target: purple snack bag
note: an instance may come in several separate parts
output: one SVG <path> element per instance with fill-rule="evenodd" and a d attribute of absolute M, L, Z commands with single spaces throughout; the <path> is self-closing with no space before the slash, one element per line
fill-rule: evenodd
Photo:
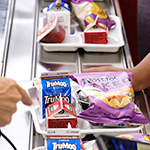
<path fill-rule="evenodd" d="M 107 13 L 107 12 L 102 9 L 94 2 L 92 1 L 94 0 L 70 0 L 71 2 L 71 3 L 73 10 L 74 13 L 80 21 L 82 26 L 82 27 L 86 27 L 89 24 L 95 21 L 96 17 L 98 16 L 97 22 L 98 21 L 104 24 L 108 27 L 109 30 L 113 28 L 114 28 L 115 24 L 116 24 L 114 20 L 110 18 L 110 17 Z"/>
<path fill-rule="evenodd" d="M 109 106 L 102 101 L 94 97 L 90 96 L 90 99 L 93 101 L 89 107 L 89 108 L 85 110 L 78 115 L 78 117 L 88 120 L 91 122 L 101 123 L 114 124 L 119 124 L 124 122 L 128 122 L 140 124 L 144 124 L 148 123 L 148 119 L 146 119 L 140 111 L 135 108 L 135 105 L 133 101 L 132 101 L 128 104 L 125 106 L 121 108 L 114 108 Z M 136 109 L 136 111 L 134 110 Z"/>
<path fill-rule="evenodd" d="M 138 133 L 130 133 L 126 134 L 118 135 L 117 137 L 121 138 L 125 138 L 126 139 L 138 141 L 142 142 L 146 142 L 150 143 L 150 135 L 146 134 Z"/>
<path fill-rule="evenodd" d="M 89 96 L 91 103 L 89 107 L 78 115 L 78 117 L 85 119 L 91 122 L 97 123 L 114 124 L 118 124 L 126 122 L 141 124 L 146 124 L 148 123 L 148 119 L 144 117 L 144 116 L 140 110 L 134 103 L 134 91 L 132 87 L 132 78 L 133 74 L 129 72 L 101 72 L 97 73 L 90 73 L 74 74 L 70 75 L 70 78 L 75 81 L 81 86 L 82 86 L 82 89 L 87 96 Z"/>
<path fill-rule="evenodd" d="M 106 12 L 105 11 L 105 15 L 108 17 L 104 18 L 98 17 L 97 21 L 103 23 L 101 24 L 105 24 L 108 28 L 108 30 L 110 30 L 114 28 L 116 23 L 115 22 L 114 20 L 110 18 Z M 91 19 L 95 20 L 96 19 L 98 14 L 90 13 L 92 14 L 87 15 L 84 20 L 84 22 L 85 26 L 86 26 L 91 23 L 88 18 L 90 18 L 91 21 Z"/>

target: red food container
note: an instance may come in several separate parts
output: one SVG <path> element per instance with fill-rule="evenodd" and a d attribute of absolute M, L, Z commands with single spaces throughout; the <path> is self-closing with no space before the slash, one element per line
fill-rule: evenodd
<path fill-rule="evenodd" d="M 57 17 L 55 17 L 55 18 L 43 27 L 39 32 L 38 37 L 38 41 L 45 43 L 61 43 L 63 42 L 65 38 L 66 32 L 63 28 L 62 26 L 57 24 Z"/>

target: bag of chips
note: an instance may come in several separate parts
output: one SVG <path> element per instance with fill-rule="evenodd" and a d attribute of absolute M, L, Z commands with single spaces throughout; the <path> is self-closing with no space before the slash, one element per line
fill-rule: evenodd
<path fill-rule="evenodd" d="M 98 15 L 98 17 L 97 21 L 103 23 L 101 24 L 105 24 L 108 28 L 109 30 L 115 27 L 115 23 L 116 24 L 114 20 L 112 19 L 111 18 L 107 13 L 107 12 L 102 9 L 94 2 L 92 1 L 94 0 L 70 0 L 72 8 L 73 14 L 75 14 L 76 17 L 75 18 L 79 20 L 76 20 L 80 25 L 83 29 L 89 24 L 93 22 L 94 22 L 94 21 L 97 17 Z"/>
<path fill-rule="evenodd" d="M 132 86 L 132 82 L 133 74 L 129 72 L 97 72 L 95 73 L 90 73 L 74 74 L 70 75 L 70 78 L 74 81 L 75 81 L 81 86 L 84 93 L 89 97 L 90 103 L 87 109 L 86 109 L 79 114 L 78 117 L 85 119 L 94 124 L 94 123 L 105 124 L 117 124 L 129 122 L 129 123 L 142 124 L 146 124 L 148 123 L 148 119 L 144 117 L 144 116 L 140 110 L 134 102 L 134 91 Z"/>

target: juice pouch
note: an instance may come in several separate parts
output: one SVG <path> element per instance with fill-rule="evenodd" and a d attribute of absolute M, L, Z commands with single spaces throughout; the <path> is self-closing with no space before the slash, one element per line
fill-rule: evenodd
<path fill-rule="evenodd" d="M 96 20 L 104 24 L 108 27 L 109 30 L 113 28 L 115 25 L 115 21 L 111 19 L 107 13 L 107 12 L 102 9 L 94 2 L 92 1 L 94 0 L 70 0 L 71 2 L 72 7 L 73 11 L 76 16 L 80 21 L 83 29 L 84 29 L 84 27 L 91 23 L 96 19 L 96 18 L 98 14 L 98 19 Z"/>
<path fill-rule="evenodd" d="M 78 115 L 78 117 L 82 118 L 94 123 L 99 123 L 99 124 L 103 123 L 110 124 L 117 124 L 127 122 L 133 123 L 144 124 L 148 123 L 148 119 L 144 117 L 144 116 L 140 110 L 134 103 L 134 91 L 132 85 L 132 76 L 133 74 L 129 72 L 104 72 L 96 73 L 98 72 L 94 73 L 90 73 L 74 74 L 70 75 L 70 78 L 75 81 L 80 85 L 82 86 L 82 89 L 90 99 L 90 103 L 89 107 Z"/>

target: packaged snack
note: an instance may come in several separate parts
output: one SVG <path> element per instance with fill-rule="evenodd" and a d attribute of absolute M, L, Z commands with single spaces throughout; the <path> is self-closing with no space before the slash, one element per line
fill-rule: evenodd
<path fill-rule="evenodd" d="M 70 75 L 70 78 L 75 81 L 80 85 L 82 86 L 82 89 L 87 96 L 88 96 L 90 100 L 90 104 L 88 108 L 79 114 L 78 117 L 82 118 L 94 123 L 105 124 L 118 124 L 127 122 L 132 123 L 142 124 L 146 124 L 148 123 L 148 119 L 144 117 L 144 116 L 138 107 L 135 105 L 134 100 L 134 91 L 132 85 L 132 78 L 133 74 L 129 72 L 99 72 L 101 73 L 95 72 L 97 73 L 90 73 L 74 74 Z"/>
<path fill-rule="evenodd" d="M 128 139 L 142 142 L 146 142 L 150 143 L 150 135 L 146 134 L 138 133 L 130 133 L 126 134 L 118 135 L 117 137 Z"/>
<path fill-rule="evenodd" d="M 57 17 L 54 18 L 54 19 L 47 24 L 39 31 L 38 36 L 38 41 L 45 43 L 62 43 L 64 41 L 66 33 L 62 26 L 58 24 L 57 23 Z"/>
<path fill-rule="evenodd" d="M 81 0 L 83 1 L 77 0 L 71 0 L 71 4 L 73 9 L 73 11 L 76 16 L 80 21 L 81 22 L 81 26 L 84 30 L 85 26 L 86 26 L 91 23 L 96 19 L 96 18 L 98 14 L 98 21 L 104 24 L 108 27 L 109 30 L 113 28 L 114 28 L 115 24 L 115 21 L 110 18 L 107 13 L 107 12 L 102 9 L 94 2 L 92 1 L 94 0 Z"/>

